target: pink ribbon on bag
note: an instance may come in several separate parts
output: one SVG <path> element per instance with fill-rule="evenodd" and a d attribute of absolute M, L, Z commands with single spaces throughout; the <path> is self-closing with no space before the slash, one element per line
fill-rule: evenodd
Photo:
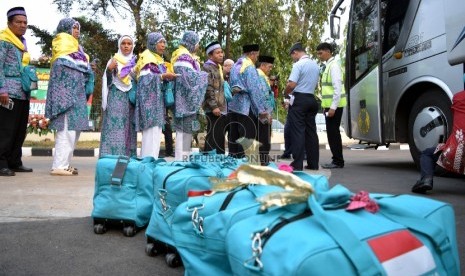
<path fill-rule="evenodd" d="M 278 168 L 279 170 L 284 171 L 291 173 L 294 171 L 293 167 L 284 163 L 280 164 L 279 163 Z"/>
<path fill-rule="evenodd" d="M 365 191 L 360 191 L 360 192 L 356 194 L 351 197 L 350 202 L 346 210 L 351 211 L 361 209 L 363 208 L 369 212 L 374 213 L 376 213 L 379 209 L 379 207 L 377 203 L 369 197 L 369 193 Z"/>

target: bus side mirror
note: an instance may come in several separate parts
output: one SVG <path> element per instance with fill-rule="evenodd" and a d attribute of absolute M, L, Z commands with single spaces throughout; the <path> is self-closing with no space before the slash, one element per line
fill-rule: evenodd
<path fill-rule="evenodd" d="M 330 32 L 331 38 L 335 39 L 339 39 L 340 37 L 340 21 L 341 23 L 340 17 L 333 14 L 331 14 L 330 17 Z"/>

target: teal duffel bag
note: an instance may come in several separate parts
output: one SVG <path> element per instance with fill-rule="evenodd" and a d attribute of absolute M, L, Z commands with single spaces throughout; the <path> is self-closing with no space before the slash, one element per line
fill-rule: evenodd
<path fill-rule="evenodd" d="M 153 171 L 157 164 L 165 161 L 161 159 L 156 160 L 152 157 L 141 159 L 131 158 L 123 156 L 116 156 L 108 155 L 100 158 L 97 162 L 95 180 L 95 190 L 93 200 L 93 208 L 92 215 L 94 222 L 94 232 L 98 234 L 104 233 L 110 224 L 123 224 L 123 233 L 127 236 L 133 236 L 137 230 L 144 227 L 148 224 L 153 207 Z"/>
<path fill-rule="evenodd" d="M 355 196 L 342 186 L 338 185 L 329 191 L 311 195 L 306 203 L 295 204 L 277 208 L 269 208 L 268 212 L 245 219 L 234 225 L 227 234 L 226 245 L 229 260 L 234 275 L 384 275 L 460 275 L 453 209 L 449 204 L 416 196 L 387 196 L 375 195 L 376 199 L 369 198 L 369 204 L 354 200 Z M 349 211 L 345 208 L 358 205 L 362 207 Z"/>
<path fill-rule="evenodd" d="M 225 245 L 225 239 L 227 232 L 231 226 L 241 220 L 255 215 L 259 210 L 261 206 L 257 199 L 272 192 L 283 191 L 283 187 L 248 184 L 250 185 L 240 186 L 230 191 L 214 193 L 213 195 L 208 195 L 191 197 L 185 202 L 178 206 L 173 216 L 172 225 L 172 232 L 176 248 L 180 254 L 185 268 L 185 275 L 231 275 L 232 271 L 227 256 Z M 303 172 L 299 172 L 295 174 L 312 185 L 315 190 L 328 190 L 328 182 L 325 176 L 317 175 L 310 175 Z"/>
<path fill-rule="evenodd" d="M 282 188 L 274 186 L 247 185 L 228 192 L 221 192 L 209 195 L 191 197 L 179 206 L 174 213 L 172 223 L 172 234 L 176 248 L 180 255 L 185 269 L 185 275 L 231 275 L 232 272 L 228 261 L 225 249 L 225 237 L 228 229 L 236 222 L 256 214 L 261 205 L 255 199 L 266 193 L 276 191 Z"/>
<path fill-rule="evenodd" d="M 166 254 L 165 257 L 168 264 L 174 267 L 180 265 L 180 260 L 175 248 L 171 232 L 171 223 L 173 213 L 180 203 L 185 202 L 188 198 L 190 191 L 195 191 L 200 193 L 211 191 L 210 177 L 225 178 L 229 176 L 237 167 L 239 163 L 228 159 L 227 162 L 204 162 L 198 159 L 192 159 L 192 162 L 169 162 L 157 167 L 154 172 L 154 203 L 152 212 L 150 222 L 146 230 L 147 241 L 146 250 L 147 255 L 152 256 L 160 254 Z M 216 159 L 217 157 L 211 157 Z"/>

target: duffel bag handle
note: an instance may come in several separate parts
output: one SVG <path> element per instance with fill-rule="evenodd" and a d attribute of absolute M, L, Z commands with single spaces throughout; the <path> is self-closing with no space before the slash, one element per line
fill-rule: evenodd
<path fill-rule="evenodd" d="M 379 263 L 376 259 L 372 251 L 367 244 L 359 240 L 359 239 L 346 224 L 346 223 L 339 218 L 325 211 L 316 200 L 314 195 L 310 195 L 308 202 L 310 207 L 317 222 L 319 222 L 327 232 L 336 242 L 340 246 L 342 250 L 349 259 L 357 271 L 358 275 L 383 275 L 384 271 Z"/>
<path fill-rule="evenodd" d="M 381 201 L 377 201 L 380 207 L 380 213 L 389 219 L 403 225 L 411 230 L 422 234 L 428 237 L 433 243 L 435 247 L 439 252 L 439 255 L 443 265 L 448 275 L 460 275 L 456 261 L 452 251 L 452 247 L 449 239 L 442 228 L 424 219 L 415 217 L 413 215 L 409 215 L 404 209 L 399 209 L 391 204 L 386 204 Z"/>
<path fill-rule="evenodd" d="M 116 164 L 111 176 L 111 181 L 109 182 L 113 185 L 116 185 L 121 186 L 124 176 L 126 170 L 129 162 L 130 162 L 130 158 L 126 156 L 119 156 Z"/>

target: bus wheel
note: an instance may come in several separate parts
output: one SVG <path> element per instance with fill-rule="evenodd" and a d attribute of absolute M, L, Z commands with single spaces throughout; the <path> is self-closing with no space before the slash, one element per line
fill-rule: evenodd
<path fill-rule="evenodd" d="M 410 151 L 413 159 L 417 167 L 420 168 L 420 158 L 421 152 L 427 148 L 435 146 L 439 143 L 445 142 L 452 128 L 452 119 L 451 102 L 449 98 L 439 90 L 435 89 L 436 90 L 430 90 L 419 97 L 414 104 L 410 113 L 408 127 L 409 127 L 408 140 Z"/>

